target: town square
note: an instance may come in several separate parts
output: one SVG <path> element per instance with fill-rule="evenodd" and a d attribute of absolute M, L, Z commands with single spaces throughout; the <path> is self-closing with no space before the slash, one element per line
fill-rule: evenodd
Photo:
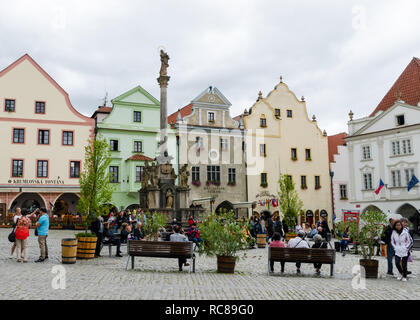
<path fill-rule="evenodd" d="M 325 4 L 255 1 L 207 4 L 187 1 L 167 2 L 128 1 L 125 5 L 112 1 L 68 4 L 41 0 L 48 9 L 46 23 L 31 28 L 24 22 L 41 9 L 24 0 L 16 4 L 0 4 L 0 41 L 10 44 L 0 55 L 0 142 L 3 151 L 0 160 L 0 300 L 179 300 L 190 301 L 225 300 L 235 301 L 324 300 L 420 300 L 420 46 L 399 34 L 416 36 L 417 19 L 402 19 L 420 8 L 414 0 L 399 5 L 374 1 L 368 4 L 350 3 L 329 7 Z M 199 309 L 171 306 L 166 313 L 198 316 Z M 14 19 L 21 22 L 16 30 L 6 23 Z M 386 37 L 399 43 L 392 52 Z M 251 305 L 239 312 L 252 314 Z M 142 19 L 132 19 L 134 13 L 142 13 Z M 92 23 L 87 23 L 87 13 L 92 14 Z M 300 11 L 300 21 L 291 18 Z M 23 39 L 38 39 L 38 45 Z M 9 7 L 11 15 L 1 19 Z M 306 40 L 297 43 L 298 34 Z"/>

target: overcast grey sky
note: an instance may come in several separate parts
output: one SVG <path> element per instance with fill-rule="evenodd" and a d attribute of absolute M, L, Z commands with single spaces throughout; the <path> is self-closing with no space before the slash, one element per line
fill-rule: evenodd
<path fill-rule="evenodd" d="M 380 0 L 358 1 L 282 1 L 278 0 L 242 1 L 159 0 L 147 1 L 80 0 L 72 1 L 42 1 L 0 0 L 0 70 L 28 52 L 69 94 L 73 105 L 82 113 L 90 116 L 102 102 L 106 91 L 111 99 L 139 84 L 159 100 L 159 89 L 156 79 L 160 68 L 159 47 L 163 46 L 170 56 L 168 100 L 170 113 L 187 104 L 209 85 L 216 86 L 232 103 L 231 115 L 235 116 L 254 103 L 260 89 L 265 97 L 279 81 L 280 75 L 299 98 L 305 95 L 309 116 L 316 114 L 319 126 L 330 134 L 347 131 L 348 113 L 351 107 L 357 118 L 371 113 L 414 55 L 420 57 L 419 26 L 420 1 L 390 1 Z"/>

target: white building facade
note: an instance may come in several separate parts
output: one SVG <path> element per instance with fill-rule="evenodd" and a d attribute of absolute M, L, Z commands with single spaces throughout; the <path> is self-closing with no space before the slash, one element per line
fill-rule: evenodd
<path fill-rule="evenodd" d="M 415 105 L 410 105 L 399 99 L 388 110 L 378 112 L 373 116 L 348 121 L 349 134 L 346 139 L 348 155 L 349 181 L 350 187 L 348 191 L 349 199 L 348 209 L 362 212 L 369 208 L 376 208 L 387 214 L 400 214 L 409 219 L 411 228 L 418 232 L 420 224 L 419 214 L 420 206 L 420 183 L 408 191 L 408 185 L 414 174 L 418 178 L 420 174 L 420 107 Z M 385 185 L 377 195 L 374 191 L 379 187 L 380 179 Z M 345 159 L 342 159 L 340 166 L 345 166 Z M 345 153 L 342 147 L 341 152 Z"/>

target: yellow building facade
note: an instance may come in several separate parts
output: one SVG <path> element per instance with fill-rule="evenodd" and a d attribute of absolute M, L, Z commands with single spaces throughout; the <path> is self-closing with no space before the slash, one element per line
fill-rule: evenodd
<path fill-rule="evenodd" d="M 66 213 L 76 213 L 76 206 L 78 201 L 79 185 L 79 178 L 83 168 L 84 154 L 84 148 L 88 143 L 89 137 L 93 136 L 94 120 L 84 116 L 75 110 L 70 101 L 68 94 L 28 55 L 24 56 L 0 72 L 0 130 L 2 153 L 0 160 L 0 208 L 4 211 L 14 211 L 17 207 L 26 208 L 32 210 L 36 207 L 46 207 L 54 212 L 53 208 L 59 208 Z"/>
<path fill-rule="evenodd" d="M 303 97 L 299 100 L 282 80 L 265 98 L 260 93 L 256 103 L 242 115 L 247 135 L 246 141 L 248 196 L 249 201 L 256 201 L 254 213 L 260 213 L 268 212 L 273 215 L 282 215 L 278 206 L 279 178 L 281 174 L 290 175 L 300 198 L 303 202 L 303 207 L 298 223 L 306 222 L 315 223 L 321 215 L 328 215 L 328 222 L 332 226 L 331 181 L 329 170 L 328 143 L 326 132 L 322 132 L 318 126 L 315 117 L 311 119 L 307 115 L 306 103 Z"/>

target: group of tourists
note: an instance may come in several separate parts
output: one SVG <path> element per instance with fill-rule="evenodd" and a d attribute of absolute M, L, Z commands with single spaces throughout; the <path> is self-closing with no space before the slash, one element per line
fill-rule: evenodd
<path fill-rule="evenodd" d="M 262 215 L 260 219 L 257 215 L 255 215 L 249 219 L 250 229 L 250 234 L 256 239 L 258 234 L 265 234 L 268 242 L 273 236 L 275 232 L 279 233 L 281 238 L 284 238 L 285 234 L 289 232 L 289 229 L 285 221 L 281 221 L 279 216 L 275 217 L 274 223 L 272 219 L 269 215 Z M 319 234 L 323 239 L 328 239 L 331 232 L 326 217 L 321 217 L 319 221 L 315 224 L 304 223 L 295 225 L 294 230 L 295 232 L 303 231 L 306 238 L 314 238 L 315 235 Z"/>
<path fill-rule="evenodd" d="M 400 274 L 396 276 L 398 280 L 407 281 L 407 276 L 412 273 L 406 269 L 408 262 L 412 262 L 411 250 L 414 242 L 412 237 L 409 232 L 408 225 L 408 220 L 405 218 L 398 220 L 391 218 L 389 220 L 389 225 L 385 229 L 382 241 L 387 245 L 387 257 L 388 267 L 387 274 L 393 276 L 393 261 L 395 257 L 395 265 L 399 273 Z"/>
<path fill-rule="evenodd" d="M 186 234 L 188 241 L 193 241 L 199 249 L 200 245 L 203 241 L 201 237 L 200 232 L 198 225 L 198 222 L 194 220 L 192 216 L 190 216 L 188 220 L 188 228 Z M 180 234 L 184 234 L 185 233 L 183 227 L 182 229 L 182 225 L 178 222 L 176 218 L 174 218 L 171 223 L 172 232 L 175 232 L 175 227 L 180 227 Z"/>
<path fill-rule="evenodd" d="M 37 263 L 45 261 L 48 257 L 48 248 L 47 241 L 49 226 L 49 218 L 45 208 L 39 208 L 30 213 L 25 209 L 17 208 L 14 218 L 13 229 L 9 236 L 9 240 L 13 243 L 10 253 L 10 259 L 13 259 L 16 250 L 17 262 L 28 262 L 27 247 L 30 234 L 29 230 L 31 229 L 32 222 L 30 217 L 34 218 L 36 222 L 35 234 L 38 238 L 38 242 L 40 250 L 40 256 L 35 262 Z"/>

